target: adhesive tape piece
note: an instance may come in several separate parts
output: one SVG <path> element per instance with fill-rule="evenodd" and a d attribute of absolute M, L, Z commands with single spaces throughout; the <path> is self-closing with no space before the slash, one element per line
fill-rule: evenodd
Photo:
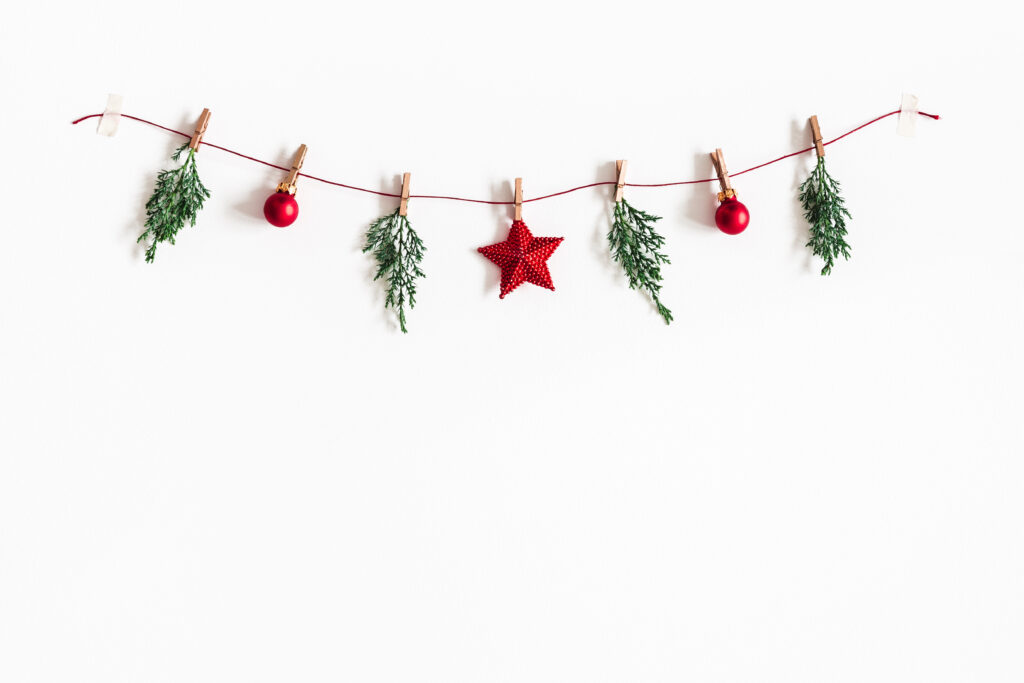
<path fill-rule="evenodd" d="M 900 111 L 898 118 L 898 134 L 907 137 L 915 137 L 916 123 L 918 116 L 918 98 L 912 94 L 904 93 L 902 96 Z"/>
<path fill-rule="evenodd" d="M 123 97 L 117 94 L 109 94 L 106 108 L 98 124 L 97 133 L 103 135 L 110 137 L 115 136 L 121 116 Z"/>

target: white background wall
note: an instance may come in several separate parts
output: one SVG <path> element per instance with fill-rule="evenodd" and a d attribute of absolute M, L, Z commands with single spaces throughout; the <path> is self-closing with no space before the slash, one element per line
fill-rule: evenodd
<path fill-rule="evenodd" d="M 974 2 L 952 13 L 941 3 L 578 3 L 244 3 L 26 3 L 6 9 L 1 28 L 5 207 L 0 225 L 0 679 L 6 682 L 555 681 L 1020 681 L 1024 675 L 1024 577 L 1021 414 L 1022 256 L 1019 26 L 998 2 Z M 198 223 L 148 266 L 135 243 L 153 181 L 179 139 L 126 120 L 113 140 L 68 121 L 101 110 L 108 92 L 124 93 L 127 112 L 187 130 L 204 106 L 213 109 L 207 140 L 286 165 L 299 142 L 309 144 L 308 172 L 389 191 L 411 170 L 414 191 L 504 199 L 520 174 L 528 197 L 611 177 L 613 159 L 628 158 L 634 183 L 707 177 L 707 152 L 720 145 L 734 171 L 807 145 L 806 117 L 817 113 L 828 138 L 894 108 L 906 90 L 943 121 L 919 120 L 916 139 L 898 138 L 894 117 L 830 148 L 828 166 L 846 188 L 854 259 L 823 279 L 808 254 L 795 189 L 814 161 L 809 154 L 736 179 L 754 219 L 747 233 L 731 239 L 714 230 L 712 186 L 628 191 L 633 204 L 660 215 L 671 259 L 663 294 L 677 321 L 667 328 L 640 294 L 630 291 L 605 252 L 611 190 L 596 189 L 526 206 L 525 218 L 536 234 L 567 238 L 550 262 L 557 293 L 527 286 L 499 302 L 497 270 L 474 250 L 506 236 L 508 209 L 414 200 L 409 216 L 429 247 L 410 335 L 398 334 L 360 247 L 365 224 L 395 205 L 371 196 L 303 181 L 299 222 L 287 231 L 268 227 L 259 212 L 282 174 L 209 149 L 199 155 L 200 173 L 214 194 Z"/>

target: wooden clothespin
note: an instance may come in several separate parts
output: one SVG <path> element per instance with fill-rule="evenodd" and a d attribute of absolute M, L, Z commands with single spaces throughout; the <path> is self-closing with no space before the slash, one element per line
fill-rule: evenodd
<path fill-rule="evenodd" d="M 626 171 L 627 169 L 627 160 L 616 160 L 616 190 L 614 198 L 615 203 L 622 201 L 624 193 Z"/>
<path fill-rule="evenodd" d="M 722 151 L 719 147 L 715 152 L 710 155 L 720 182 L 721 190 L 718 196 L 720 202 L 728 198 L 735 197 L 736 194 L 731 185 L 724 159 Z"/>
<path fill-rule="evenodd" d="M 197 122 L 194 134 L 191 139 L 188 147 L 193 150 L 198 150 L 202 137 L 207 129 L 210 116 L 210 109 L 204 108 Z"/>
<path fill-rule="evenodd" d="M 522 206 L 523 202 L 522 183 L 522 178 L 515 178 L 514 215 L 514 221 L 522 221 Z"/>
<path fill-rule="evenodd" d="M 818 157 L 820 158 L 825 156 L 825 152 L 823 144 L 823 139 L 816 114 L 809 119 L 812 135 L 812 140 Z"/>
<path fill-rule="evenodd" d="M 403 174 L 403 176 L 399 214 L 401 216 L 406 216 L 407 214 L 410 189 L 410 178 L 411 174 L 407 172 Z"/>
<path fill-rule="evenodd" d="M 294 158 L 291 170 L 285 181 L 278 185 L 277 192 L 285 192 L 291 195 L 295 194 L 297 189 L 296 184 L 298 178 L 307 153 L 307 145 L 301 144 Z"/>

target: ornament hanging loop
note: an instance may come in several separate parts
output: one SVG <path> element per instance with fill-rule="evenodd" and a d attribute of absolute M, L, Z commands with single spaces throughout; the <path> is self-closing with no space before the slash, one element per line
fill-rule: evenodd
<path fill-rule="evenodd" d="M 728 198 L 732 198 L 737 195 L 731 185 L 731 183 L 724 160 L 724 156 L 721 148 L 717 148 L 715 152 L 710 154 L 714 166 L 717 174 L 721 189 L 718 195 L 718 200 L 721 202 Z"/>
<path fill-rule="evenodd" d="M 207 128 L 210 117 L 210 111 L 208 108 L 204 108 L 197 122 L 194 133 L 189 143 L 189 148 L 194 151 L 198 150 L 202 138 Z"/>
<path fill-rule="evenodd" d="M 616 160 L 616 189 L 614 198 L 614 202 L 617 203 L 623 200 L 626 173 L 628 161 L 626 160 Z"/>
<path fill-rule="evenodd" d="M 522 219 L 523 191 L 522 193 L 522 178 L 516 178 L 515 181 L 514 208 L 514 221 L 521 221 Z"/>
<path fill-rule="evenodd" d="M 290 195 L 294 195 L 297 189 L 296 184 L 298 178 L 307 153 L 307 145 L 301 144 L 294 158 L 291 170 L 285 181 L 279 184 L 277 188 L 277 192 L 282 192 Z"/>
<path fill-rule="evenodd" d="M 825 152 L 823 144 L 823 138 L 816 114 L 815 116 L 810 117 L 809 122 L 811 127 L 812 139 L 818 158 L 821 158 L 825 156 Z"/>

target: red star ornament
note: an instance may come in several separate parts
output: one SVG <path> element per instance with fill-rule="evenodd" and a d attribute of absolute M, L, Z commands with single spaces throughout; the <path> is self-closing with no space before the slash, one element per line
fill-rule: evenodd
<path fill-rule="evenodd" d="M 555 289 L 546 262 L 564 238 L 558 237 L 534 237 L 524 222 L 520 220 L 513 222 L 507 239 L 502 242 L 479 248 L 478 251 L 501 268 L 501 289 L 499 298 L 503 298 L 522 284 L 528 282 L 551 290 Z"/>

